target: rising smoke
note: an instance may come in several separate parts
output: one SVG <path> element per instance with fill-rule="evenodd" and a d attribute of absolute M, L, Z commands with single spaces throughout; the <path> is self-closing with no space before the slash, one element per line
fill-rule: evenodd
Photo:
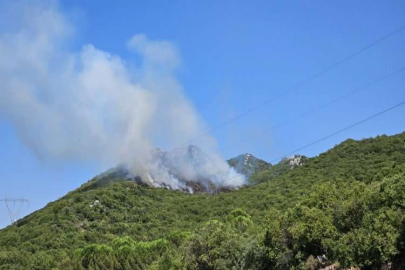
<path fill-rule="evenodd" d="M 69 160 L 92 161 L 108 165 L 126 164 L 132 174 L 139 176 L 149 184 L 163 183 L 173 188 L 180 188 L 179 179 L 171 174 L 167 168 L 158 163 L 154 157 L 157 145 L 166 149 L 170 149 L 183 145 L 203 132 L 206 128 L 191 103 L 185 96 L 175 74 L 181 63 L 179 52 L 176 46 L 169 41 L 151 40 L 144 34 L 136 34 L 126 43 L 127 49 L 140 58 L 139 63 L 131 63 L 114 54 L 96 48 L 91 44 L 84 45 L 78 52 L 69 48 L 75 35 L 75 28 L 69 19 L 54 2 L 39 5 L 32 2 L 19 2 L 14 5 L 1 6 L 0 16 L 8 19 L 6 26 L 0 27 L 0 115 L 11 122 L 22 142 L 43 160 Z M 199 141 L 199 146 L 210 156 L 204 160 L 205 164 L 196 171 L 188 165 L 173 164 L 179 175 L 190 176 L 190 181 L 199 181 L 203 179 L 222 185 L 239 186 L 244 182 L 243 176 L 237 174 L 215 151 L 215 142 L 211 137 L 207 136 Z"/>

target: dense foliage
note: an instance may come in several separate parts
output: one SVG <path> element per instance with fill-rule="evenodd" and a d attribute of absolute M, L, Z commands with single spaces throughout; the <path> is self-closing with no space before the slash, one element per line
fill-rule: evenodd
<path fill-rule="evenodd" d="M 342 267 L 356 266 L 365 269 L 377 269 L 390 262 L 396 270 L 405 268 L 405 133 L 394 136 L 384 136 L 358 141 L 348 140 L 319 156 L 308 160 L 302 165 L 273 177 L 274 171 L 266 170 L 254 175 L 258 184 L 230 192 L 213 195 L 203 194 L 189 194 L 183 192 L 143 186 L 110 175 L 108 179 L 94 179 L 59 200 L 24 218 L 14 225 L 0 231 L 0 269 L 315 269 L 336 263 Z"/>

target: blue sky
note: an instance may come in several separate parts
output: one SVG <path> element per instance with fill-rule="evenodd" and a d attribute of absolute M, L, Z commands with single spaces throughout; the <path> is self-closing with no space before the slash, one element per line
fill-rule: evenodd
<path fill-rule="evenodd" d="M 405 24 L 405 1 L 399 1 L 217 1 L 122 1 L 118 4 L 106 1 L 61 1 L 58 8 L 69 17 L 75 27 L 74 37 L 68 45 L 71 50 L 80 50 L 84 44 L 92 44 L 97 48 L 119 56 L 127 61 L 138 62 L 138 58 L 129 52 L 125 44 L 134 34 L 143 33 L 151 39 L 166 40 L 174 43 L 180 51 L 182 64 L 176 75 L 184 91 L 208 126 L 212 128 L 274 96 Z M 271 160 L 393 105 L 405 99 L 405 73 L 400 73 L 306 117 L 266 133 L 260 133 L 264 129 L 278 124 L 405 66 L 405 32 L 404 30 L 327 73 L 231 124 L 214 132 L 223 156 L 229 158 L 247 152 L 266 160 Z M 0 119 L 0 148 L 0 196 L 24 197 L 30 200 L 30 205 L 23 208 L 23 215 L 31 212 L 62 196 L 105 169 L 102 165 L 89 162 L 43 162 L 16 135 L 15 127 L 6 116 Z M 405 131 L 405 110 L 404 106 L 302 151 L 300 155 L 314 156 L 349 138 L 359 139 L 384 134 L 393 134 Z M 2 204 L 0 208 L 0 228 L 9 223 L 6 209 Z M 250 135 L 255 138 L 237 143 Z M 0 24 L 7 25 L 6 21 L 0 19 Z"/>

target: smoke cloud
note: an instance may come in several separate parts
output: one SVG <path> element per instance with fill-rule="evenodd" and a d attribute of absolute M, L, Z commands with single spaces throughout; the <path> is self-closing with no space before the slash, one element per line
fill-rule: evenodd
<path fill-rule="evenodd" d="M 132 63 L 114 54 L 98 49 L 91 44 L 84 45 L 79 51 L 74 51 L 69 48 L 75 32 L 73 25 L 55 3 L 38 5 L 38 4 L 19 2 L 17 7 L 1 8 L 0 16 L 8 16 L 7 27 L 0 27 L 0 115 L 12 123 L 20 139 L 28 147 L 42 160 L 69 160 L 92 161 L 110 165 L 125 164 L 133 175 L 139 176 L 146 182 L 153 185 L 165 184 L 173 188 L 182 188 L 178 175 L 191 181 L 200 181 L 206 179 L 214 183 L 231 186 L 240 186 L 244 181 L 244 177 L 236 173 L 216 152 L 214 139 L 208 136 L 198 141 L 207 156 L 197 169 L 178 157 L 172 159 L 170 169 L 155 158 L 157 146 L 168 149 L 184 146 L 186 142 L 204 132 L 206 127 L 191 103 L 185 96 L 175 73 L 181 64 L 180 52 L 174 44 L 168 41 L 152 40 L 143 34 L 134 35 L 126 44 L 127 49 L 137 55 L 142 60 L 138 63 Z M 177 175 L 171 174 L 174 167 Z M 176 159 L 178 163 L 172 164 Z"/>

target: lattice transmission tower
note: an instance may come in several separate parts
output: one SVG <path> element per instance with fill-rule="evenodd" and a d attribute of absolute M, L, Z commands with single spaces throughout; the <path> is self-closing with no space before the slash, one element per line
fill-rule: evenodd
<path fill-rule="evenodd" d="M 29 207 L 29 202 L 27 199 L 19 198 L 21 199 L 13 198 L 3 198 L 5 199 L 0 199 L 0 202 L 4 202 L 8 211 L 9 217 L 10 215 L 11 223 L 14 224 L 19 218 L 19 216 L 22 208 L 24 204 L 27 204 Z"/>

